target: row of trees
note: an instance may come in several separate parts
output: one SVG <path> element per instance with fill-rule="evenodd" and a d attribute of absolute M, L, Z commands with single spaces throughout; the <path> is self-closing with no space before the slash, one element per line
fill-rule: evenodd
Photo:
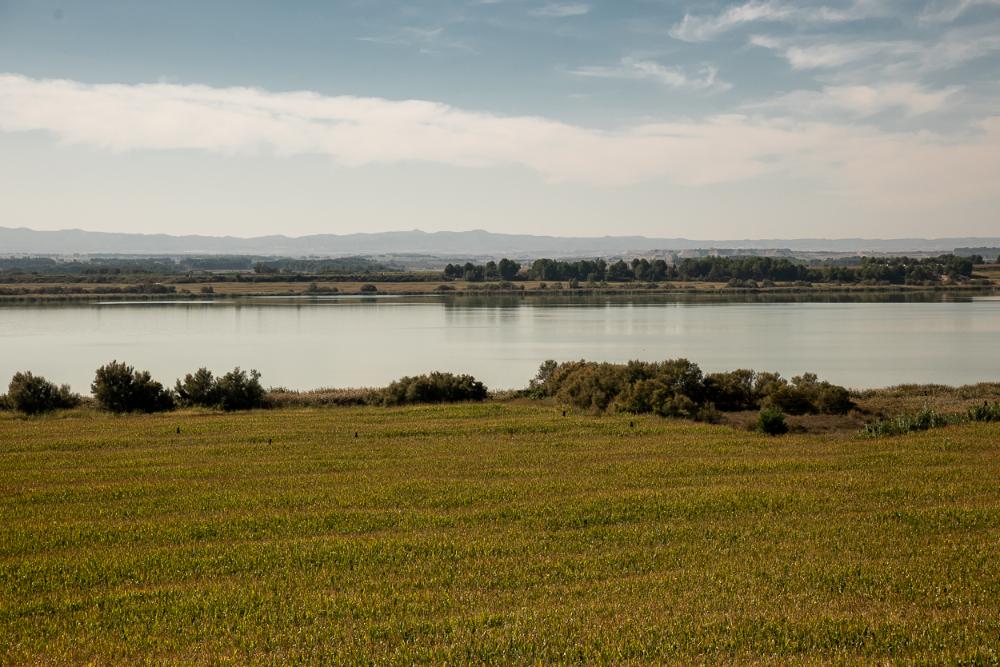
<path fill-rule="evenodd" d="M 448 263 L 443 271 L 444 277 L 451 279 L 460 279 L 474 282 L 486 280 L 502 280 L 506 281 L 515 280 L 522 268 L 520 263 L 504 258 L 498 262 L 490 261 L 483 265 L 478 265 L 468 262 L 463 265 Z"/>
<path fill-rule="evenodd" d="M 521 265 L 508 259 L 477 265 L 470 262 L 463 265 L 449 264 L 444 269 L 444 277 L 470 281 L 527 279 L 544 281 L 611 282 L 679 280 L 725 282 L 732 281 L 778 281 L 787 282 L 920 284 L 940 281 L 943 277 L 953 281 L 963 281 L 972 276 L 974 264 L 982 258 L 943 255 L 929 258 L 886 257 L 863 257 L 850 264 L 839 262 L 811 264 L 786 258 L 749 256 L 685 258 L 675 264 L 669 264 L 663 259 L 636 258 L 629 262 L 619 260 L 610 264 L 603 259 L 566 261 L 546 258 L 536 260 L 521 273 Z"/>
<path fill-rule="evenodd" d="M 113 361 L 97 369 L 91 388 L 97 406 L 113 413 L 149 413 L 167 411 L 179 407 L 201 407 L 231 411 L 268 407 L 267 393 L 260 383 L 260 374 L 257 370 L 245 371 L 238 367 L 218 377 L 205 367 L 178 379 L 172 389 L 153 379 L 149 371 L 140 371 L 123 362 Z M 364 403 L 383 406 L 484 400 L 488 394 L 487 387 L 473 376 L 435 372 L 428 374 L 402 378 L 381 389 L 366 391 Z M 83 400 L 80 395 L 72 392 L 68 385 L 57 386 L 43 377 L 27 372 L 17 372 L 12 378 L 6 396 L 0 396 L 0 406 L 32 415 L 79 406 Z"/>
<path fill-rule="evenodd" d="M 198 406 L 230 411 L 256 408 L 265 406 L 266 393 L 260 382 L 260 373 L 253 369 L 248 373 L 238 367 L 217 378 L 207 368 L 201 368 L 177 381 L 173 389 L 166 388 L 163 384 L 153 379 L 149 371 L 139 371 L 132 366 L 116 360 L 97 368 L 91 387 L 94 399 L 100 408 L 117 413 L 143 412 L 148 413 L 171 410 L 178 406 Z M 68 385 L 57 386 L 43 377 L 34 375 L 30 372 L 18 372 L 12 377 L 5 400 L 6 406 L 27 414 L 37 414 L 79 406 L 83 400 L 81 396 L 72 392 Z"/>

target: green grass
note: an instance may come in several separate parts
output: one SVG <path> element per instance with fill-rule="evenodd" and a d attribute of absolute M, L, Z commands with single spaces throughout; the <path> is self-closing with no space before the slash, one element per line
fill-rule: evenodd
<path fill-rule="evenodd" d="M 883 662 L 998 664 L 1000 645 L 1000 423 L 979 423 L 872 441 L 849 436 L 766 436 L 658 418 L 570 416 L 543 406 L 493 403 L 442 407 L 285 410 L 227 415 L 190 412 L 151 416 L 112 417 L 84 410 L 31 420 L 0 412 L 0 664 L 121 663 L 442 663 Z"/>

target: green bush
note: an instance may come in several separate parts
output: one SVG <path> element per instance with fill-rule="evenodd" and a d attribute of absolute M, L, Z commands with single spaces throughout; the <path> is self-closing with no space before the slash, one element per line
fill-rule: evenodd
<path fill-rule="evenodd" d="M 68 385 L 57 386 L 40 376 L 36 376 L 29 372 L 17 372 L 11 379 L 5 401 L 12 409 L 28 414 L 39 414 L 63 408 L 71 408 L 80 404 L 81 400 L 80 396 L 71 392 Z"/>
<path fill-rule="evenodd" d="M 761 432 L 771 436 L 776 436 L 784 434 L 788 432 L 788 428 L 784 414 L 781 410 L 774 407 L 765 407 L 760 410 L 756 424 L 756 429 Z"/>
<path fill-rule="evenodd" d="M 907 433 L 942 427 L 960 421 L 960 417 L 942 415 L 933 410 L 925 408 L 915 415 L 909 416 L 905 415 L 889 419 L 883 419 L 866 424 L 861 433 L 863 437 L 874 438 L 901 435 Z"/>
<path fill-rule="evenodd" d="M 199 368 L 195 373 L 185 375 L 183 380 L 176 380 L 175 391 L 179 403 L 184 406 L 218 407 L 220 402 L 220 392 L 216 379 L 211 371 L 206 368 Z"/>
<path fill-rule="evenodd" d="M 993 403 L 985 402 L 980 406 L 974 406 L 968 410 L 967 417 L 969 421 L 978 422 L 995 422 L 1000 421 L 1000 403 Z"/>
<path fill-rule="evenodd" d="M 483 401 L 487 396 L 487 389 L 484 384 L 470 375 L 457 375 L 449 373 L 433 372 L 428 374 L 403 378 L 376 392 L 370 399 L 372 403 L 385 406 L 421 403 L 438 403 L 468 401 Z"/>
<path fill-rule="evenodd" d="M 265 391 L 259 381 L 261 374 L 256 370 L 251 370 L 249 374 L 238 367 L 216 380 L 215 388 L 218 395 L 218 407 L 226 411 L 244 410 L 265 407 Z"/>
<path fill-rule="evenodd" d="M 704 379 L 705 393 L 707 398 L 715 404 L 717 408 L 723 411 L 738 411 L 755 409 L 759 407 L 757 397 L 755 393 L 754 386 L 757 375 L 753 370 L 745 369 L 741 369 L 726 373 L 714 373 L 706 375 Z"/>
<path fill-rule="evenodd" d="M 140 412 L 155 412 L 173 409 L 174 401 L 173 394 L 151 378 L 149 371 L 137 371 L 131 366 L 115 360 L 97 369 L 91 389 L 98 404 L 104 409 L 117 413 Z"/>
<path fill-rule="evenodd" d="M 610 409 L 637 414 L 651 413 L 663 416 L 696 418 L 701 409 L 710 405 L 714 411 L 754 410 L 766 405 L 791 414 L 819 413 L 842 414 L 854 407 L 846 388 L 819 381 L 814 373 L 796 377 L 790 383 L 778 374 L 742 369 L 726 373 L 713 373 L 705 376 L 697 365 L 684 358 L 659 362 L 631 361 L 624 365 L 581 361 L 559 364 L 550 360 L 545 362 L 529 385 L 528 394 L 535 398 L 552 397 L 578 408 L 602 412 Z"/>

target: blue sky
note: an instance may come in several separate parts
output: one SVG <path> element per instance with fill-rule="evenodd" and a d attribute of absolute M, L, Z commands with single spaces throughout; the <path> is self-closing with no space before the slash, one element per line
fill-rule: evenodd
<path fill-rule="evenodd" d="M 368 0 L 349 2 L 0 2 L 0 226 L 248 235 L 424 229 L 464 229 L 577 235 L 636 234 L 701 238 L 1000 235 L 1000 0 L 741 2 L 466 0 L 414 3 Z"/>

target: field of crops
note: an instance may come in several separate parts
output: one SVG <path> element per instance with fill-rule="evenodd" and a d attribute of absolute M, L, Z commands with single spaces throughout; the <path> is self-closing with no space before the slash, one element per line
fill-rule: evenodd
<path fill-rule="evenodd" d="M 541 405 L 490 403 L 441 407 L 289 409 L 226 415 L 190 412 L 120 418 L 82 410 L 32 420 L 0 412 L 0 664 L 242 663 L 431 663 L 817 661 L 996 664 L 1000 652 L 1000 424 L 973 424 L 895 438 L 862 440 L 852 435 L 767 437 L 720 427 L 651 418 L 572 415 Z"/>

